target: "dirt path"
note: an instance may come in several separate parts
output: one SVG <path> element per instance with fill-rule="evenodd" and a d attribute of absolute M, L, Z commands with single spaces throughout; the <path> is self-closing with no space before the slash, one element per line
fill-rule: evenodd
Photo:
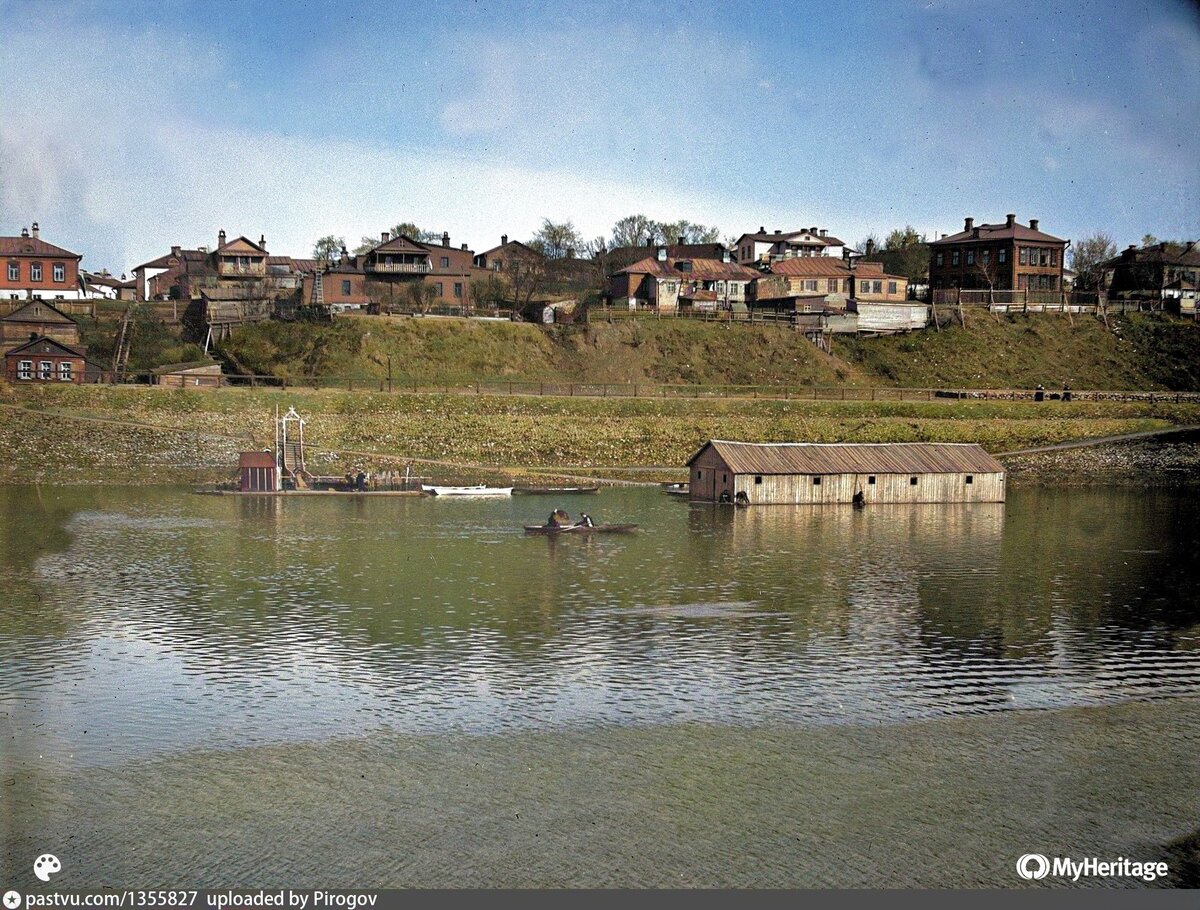
<path fill-rule="evenodd" d="M 1093 438 L 1062 443 L 1048 446 L 1016 450 L 1000 453 L 995 453 L 995 457 L 1000 458 L 1011 456 L 1019 456 L 1111 444 L 1163 436 L 1200 431 L 1200 425 L 1190 425 L 1163 429 L 1111 436 Z"/>

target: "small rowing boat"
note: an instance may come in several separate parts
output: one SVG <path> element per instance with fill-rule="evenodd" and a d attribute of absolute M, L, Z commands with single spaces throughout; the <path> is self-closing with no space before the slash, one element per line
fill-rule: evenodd
<path fill-rule="evenodd" d="M 512 487 L 493 488 L 481 484 L 470 486 L 425 486 L 424 490 L 438 496 L 448 497 L 453 496 L 489 497 L 506 497 L 511 495 L 513 491 Z"/>
<path fill-rule="evenodd" d="M 564 534 L 621 533 L 632 533 L 639 527 L 635 524 L 588 525 L 575 524 L 562 526 L 550 525 L 526 526 L 524 530 L 527 535 L 557 536 Z"/>
<path fill-rule="evenodd" d="M 572 487 L 540 487 L 527 486 L 523 487 L 513 487 L 513 495 L 524 495 L 593 494 L 598 492 L 599 486 L 582 487 L 578 486 Z"/>

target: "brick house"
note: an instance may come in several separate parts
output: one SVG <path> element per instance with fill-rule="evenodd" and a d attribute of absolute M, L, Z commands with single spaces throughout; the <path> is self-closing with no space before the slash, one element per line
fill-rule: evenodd
<path fill-rule="evenodd" d="M 169 253 L 133 268 L 136 300 L 185 300 L 198 299 L 202 290 L 241 288 L 249 296 L 280 297 L 294 292 L 301 287 L 303 276 L 317 267 L 315 261 L 282 256 L 270 256 L 263 235 L 257 243 L 243 236 L 228 239 L 223 229 L 218 232 L 217 245 L 211 252 L 207 248 L 185 249 L 179 246 L 172 246 Z"/>
<path fill-rule="evenodd" d="M 822 297 L 827 305 L 843 306 L 849 298 L 875 302 L 900 303 L 906 301 L 908 282 L 906 277 L 884 273 L 881 262 L 858 261 L 853 271 L 847 265 L 844 259 L 820 256 L 778 260 L 771 263 L 769 273 L 759 275 L 754 284 L 753 297 L 756 302 L 793 297 Z"/>
<path fill-rule="evenodd" d="M 654 257 L 647 257 L 615 273 L 610 280 L 608 295 L 616 306 L 626 301 L 630 309 L 646 307 L 666 312 L 682 309 L 705 311 L 746 311 L 749 285 L 759 276 L 756 271 L 733 262 L 729 251 L 725 250 L 723 259 L 669 257 L 666 246 L 660 246 Z"/>
<path fill-rule="evenodd" d="M 33 300 L 0 318 L 0 350 L 24 344 L 35 337 L 48 337 L 64 345 L 75 347 L 79 345 L 79 326 L 72 317 L 62 312 L 46 300 Z"/>
<path fill-rule="evenodd" d="M 43 299 L 48 300 L 71 300 L 82 299 L 84 295 L 79 279 L 81 256 L 41 239 L 38 222 L 34 222 L 30 229 L 23 228 L 20 235 L 0 237 L 0 259 L 4 260 L 0 272 L 0 299 L 11 300 Z"/>
<path fill-rule="evenodd" d="M 80 383 L 98 381 L 102 371 L 99 367 L 87 361 L 84 349 L 64 344 L 52 338 L 36 337 L 4 353 L 6 381 L 17 383 Z"/>
<path fill-rule="evenodd" d="M 543 254 L 519 241 L 510 241 L 507 235 L 502 235 L 500 245 L 484 252 L 474 255 L 473 263 L 476 268 L 486 270 L 493 273 L 503 273 L 508 263 L 518 257 L 544 259 Z"/>
<path fill-rule="evenodd" d="M 304 276 L 300 304 L 333 313 L 367 309 L 371 301 L 366 292 L 366 277 L 363 271 L 350 264 L 345 254 L 341 260 L 321 266 Z"/>
<path fill-rule="evenodd" d="M 1038 219 L 1031 219 L 1028 226 L 1017 223 L 1015 214 L 1007 214 L 1005 223 L 975 225 L 972 217 L 966 217 L 962 231 L 930 242 L 929 285 L 932 289 L 950 288 L 1060 292 L 1063 288 L 1064 259 L 1068 241 L 1040 231 Z"/>
<path fill-rule="evenodd" d="M 792 258 L 823 257 L 841 258 L 845 244 L 840 239 L 828 234 L 827 229 L 815 227 L 787 232 L 777 229 L 770 232 L 760 226 L 758 232 L 742 234 L 735 244 L 736 262 L 747 265 L 760 265 Z"/>

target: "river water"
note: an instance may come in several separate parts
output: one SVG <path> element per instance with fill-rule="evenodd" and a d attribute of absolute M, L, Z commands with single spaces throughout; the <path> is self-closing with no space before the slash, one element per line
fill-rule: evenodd
<path fill-rule="evenodd" d="M 405 885 L 468 884 L 1018 885 L 1012 864 L 1021 853 L 1166 857 L 1200 826 L 1200 568 L 1200 500 L 1138 490 L 1013 490 L 1006 505 L 728 509 L 675 502 L 654 490 L 611 490 L 590 498 L 483 500 L 208 497 L 173 488 L 42 488 L 0 489 L 0 750 L 0 833 L 6 848 L 0 879 L 26 878 L 25 853 L 59 852 L 62 885 Z M 602 521 L 639 523 L 639 534 L 550 540 L 520 534 L 559 504 Z"/>

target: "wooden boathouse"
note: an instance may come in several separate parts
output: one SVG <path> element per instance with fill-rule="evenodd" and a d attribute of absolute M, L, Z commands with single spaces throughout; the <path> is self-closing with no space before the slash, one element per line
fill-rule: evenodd
<path fill-rule="evenodd" d="M 1005 468 L 978 444 L 924 443 L 894 443 L 882 444 L 752 443 L 710 440 L 689 458 L 689 500 L 701 502 L 736 502 L 752 504 L 849 504 L 860 491 L 864 503 L 916 503 L 1003 502 L 1005 498 Z"/>

